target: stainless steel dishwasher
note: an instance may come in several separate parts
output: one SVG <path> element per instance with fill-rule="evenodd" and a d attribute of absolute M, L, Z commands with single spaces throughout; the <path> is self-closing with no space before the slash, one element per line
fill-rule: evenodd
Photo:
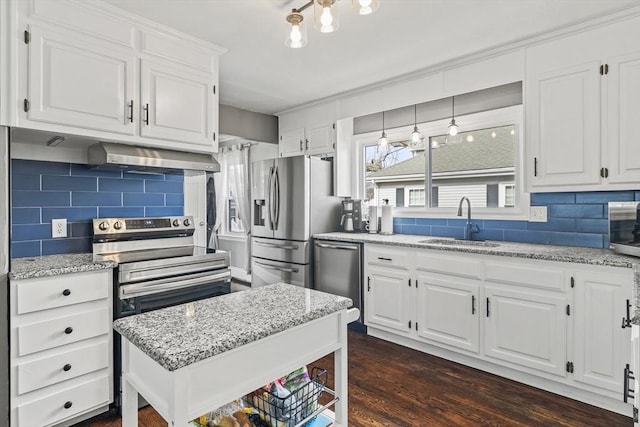
<path fill-rule="evenodd" d="M 360 310 L 360 323 L 362 323 L 363 315 L 362 276 L 362 244 L 355 243 L 314 239 L 314 289 L 341 296 L 351 298 L 354 306 Z"/>

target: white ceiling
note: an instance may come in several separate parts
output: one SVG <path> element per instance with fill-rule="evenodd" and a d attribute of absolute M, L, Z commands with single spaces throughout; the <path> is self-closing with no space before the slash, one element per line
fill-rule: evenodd
<path fill-rule="evenodd" d="M 472 53 L 495 47 L 639 5 L 640 0 L 380 0 L 380 9 L 372 15 L 360 16 L 351 6 L 351 0 L 339 0 L 340 28 L 336 33 L 322 34 L 309 26 L 307 47 L 300 49 L 289 49 L 284 46 L 286 31 L 285 16 L 291 8 L 302 6 L 307 0 L 105 0 L 108 3 L 228 49 L 220 60 L 220 102 L 248 110 L 271 114 L 419 70 Z M 302 12 L 308 24 L 313 22 L 313 7 Z"/>

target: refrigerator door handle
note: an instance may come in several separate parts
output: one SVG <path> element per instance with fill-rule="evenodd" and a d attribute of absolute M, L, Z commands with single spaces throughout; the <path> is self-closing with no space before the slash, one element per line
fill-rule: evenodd
<path fill-rule="evenodd" d="M 279 229 L 280 206 L 280 183 L 278 169 L 277 165 L 274 169 L 275 195 L 275 204 L 274 208 L 275 218 L 275 230 Z"/>
<path fill-rule="evenodd" d="M 300 270 L 296 268 L 289 268 L 277 266 L 272 265 L 258 261 L 254 262 L 259 265 L 268 269 L 270 269 L 291 273 L 296 273 Z"/>
<path fill-rule="evenodd" d="M 273 202 L 272 198 L 273 194 L 272 195 L 273 181 L 273 171 L 274 167 L 272 165 L 269 169 L 268 190 L 267 201 L 268 199 L 268 214 L 269 226 L 271 230 L 274 230 L 273 217 L 272 212 Z"/>

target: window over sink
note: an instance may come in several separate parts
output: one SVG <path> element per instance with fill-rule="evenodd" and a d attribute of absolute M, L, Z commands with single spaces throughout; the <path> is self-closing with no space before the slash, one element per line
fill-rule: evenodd
<path fill-rule="evenodd" d="M 424 137 L 419 143 L 413 143 L 407 139 L 414 126 L 406 126 L 385 130 L 390 141 L 386 149 L 380 148 L 377 143 L 380 132 L 372 132 L 354 136 L 358 166 L 357 170 L 360 196 L 367 203 L 381 206 L 386 198 L 401 216 L 448 216 L 456 211 L 461 197 L 465 196 L 470 199 L 474 216 L 488 218 L 523 217 L 528 216 L 529 198 L 523 187 L 522 106 L 518 105 L 455 117 L 461 132 L 454 136 L 447 134 L 449 119 L 416 124 Z"/>

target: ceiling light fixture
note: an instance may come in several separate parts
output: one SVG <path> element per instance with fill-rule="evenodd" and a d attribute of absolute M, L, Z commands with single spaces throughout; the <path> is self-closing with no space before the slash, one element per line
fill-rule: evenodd
<path fill-rule="evenodd" d="M 458 126 L 455 122 L 455 114 L 454 103 L 455 97 L 452 97 L 452 118 L 448 126 L 449 132 L 448 132 L 450 136 L 454 136 L 458 134 Z"/>
<path fill-rule="evenodd" d="M 357 10 L 360 15 L 366 15 L 370 14 L 374 12 L 378 9 L 379 5 L 379 0 L 352 0 L 353 7 Z"/>
<path fill-rule="evenodd" d="M 417 144 L 421 142 L 424 138 L 424 136 L 418 131 L 417 124 L 417 105 L 414 104 L 414 126 L 413 131 L 410 136 L 410 142 L 413 144 Z"/>
<path fill-rule="evenodd" d="M 292 48 L 300 48 L 306 46 L 307 42 L 307 38 L 306 25 L 303 25 L 304 17 L 298 10 L 294 9 L 287 15 L 286 20 L 290 25 L 289 31 L 285 40 L 285 46 Z"/>
<path fill-rule="evenodd" d="M 50 147 L 55 147 L 59 145 L 61 143 L 65 141 L 65 137 L 61 136 L 58 135 L 53 137 L 46 142 L 46 145 Z"/>
<path fill-rule="evenodd" d="M 302 14 L 303 11 L 313 5 L 314 7 L 314 19 L 315 27 L 323 33 L 328 33 L 335 32 L 338 28 L 339 24 L 338 5 L 337 0 L 310 0 L 299 8 L 293 10 L 286 16 L 287 26 L 287 35 L 285 41 L 286 46 L 292 48 L 299 48 L 304 47 L 307 43 L 306 25 L 303 24 L 304 18 Z M 359 14 L 364 15 L 373 13 L 379 6 L 379 0 L 352 0 L 353 6 L 358 9 Z"/>
<path fill-rule="evenodd" d="M 384 115 L 384 110 L 382 113 L 382 133 L 379 139 L 378 140 L 378 145 L 380 149 L 386 149 L 388 145 L 388 139 L 385 132 Z"/>

